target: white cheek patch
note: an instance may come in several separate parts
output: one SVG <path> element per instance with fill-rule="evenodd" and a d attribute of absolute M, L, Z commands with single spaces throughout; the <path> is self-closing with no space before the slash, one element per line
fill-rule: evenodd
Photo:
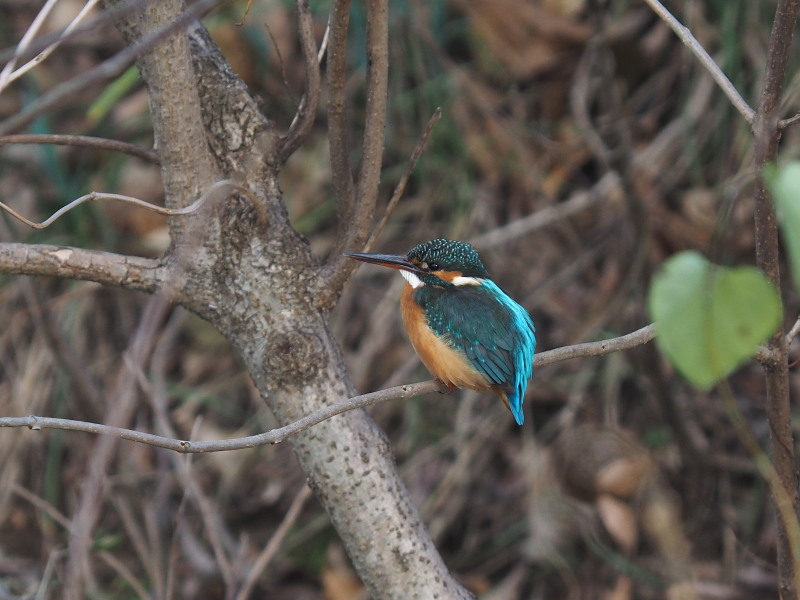
<path fill-rule="evenodd" d="M 423 286 L 424 284 L 417 275 L 408 271 L 404 270 L 400 270 L 400 273 L 407 282 L 415 289 Z"/>
<path fill-rule="evenodd" d="M 452 284 L 456 286 L 470 285 L 477 286 L 482 285 L 483 279 L 471 277 L 458 276 L 452 280 Z"/>

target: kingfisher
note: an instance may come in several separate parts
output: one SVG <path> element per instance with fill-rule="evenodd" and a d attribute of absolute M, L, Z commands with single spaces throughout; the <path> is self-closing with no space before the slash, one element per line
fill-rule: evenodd
<path fill-rule="evenodd" d="M 535 328 L 529 313 L 491 280 L 475 248 L 466 242 L 443 239 L 435 239 L 417 245 L 405 255 L 365 253 L 345 253 L 350 258 L 399 270 L 406 281 L 401 298 L 402 320 L 413 347 L 428 370 L 451 389 L 455 387 L 494 392 L 501 398 L 519 426 L 524 422 L 523 401 L 528 381 L 531 377 L 536 343 Z"/>

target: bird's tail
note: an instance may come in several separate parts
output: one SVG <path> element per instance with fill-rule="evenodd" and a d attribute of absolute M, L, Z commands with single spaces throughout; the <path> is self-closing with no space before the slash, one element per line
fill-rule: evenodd
<path fill-rule="evenodd" d="M 521 426 L 524 422 L 523 404 L 522 399 L 518 393 L 514 392 L 509 395 L 508 393 L 503 390 L 498 390 L 499 394 L 506 406 L 512 414 L 517 424 Z"/>

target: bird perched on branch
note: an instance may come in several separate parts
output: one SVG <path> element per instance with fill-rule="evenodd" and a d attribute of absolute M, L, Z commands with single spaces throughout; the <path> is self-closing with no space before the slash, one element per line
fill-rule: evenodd
<path fill-rule="evenodd" d="M 400 270 L 407 283 L 402 292 L 401 308 L 403 321 L 411 342 L 419 357 L 433 375 L 451 388 L 464 387 L 480 391 L 491 390 L 499 395 L 520 426 L 524 421 L 522 406 L 527 383 L 531 376 L 536 342 L 534 325 L 527 311 L 512 299 L 491 280 L 476 250 L 468 243 L 443 239 L 437 239 L 416 245 L 407 255 L 347 253 L 353 259 Z"/>

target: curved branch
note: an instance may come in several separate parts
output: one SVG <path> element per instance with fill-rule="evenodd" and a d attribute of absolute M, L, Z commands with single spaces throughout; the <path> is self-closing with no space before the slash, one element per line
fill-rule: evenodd
<path fill-rule="evenodd" d="M 38 417 L 36 416 L 0 418 L 0 427 L 27 427 L 32 430 L 51 429 L 58 429 L 117 436 L 122 439 L 146 444 L 182 453 L 200 453 L 244 449 L 282 442 L 290 436 L 305 430 L 332 417 L 348 411 L 396 399 L 403 399 L 433 392 L 446 392 L 449 388 L 440 382 L 434 380 L 399 386 L 339 401 L 314 412 L 286 426 L 267 432 L 249 437 L 207 442 L 196 442 L 174 439 L 117 427 L 66 419 Z"/>
<path fill-rule="evenodd" d="M 311 130 L 315 119 L 320 95 L 320 73 L 318 53 L 313 34 L 313 18 L 308 0 L 297 0 L 297 16 L 300 39 L 305 65 L 305 91 L 296 114 L 285 137 L 281 141 L 278 153 L 278 157 L 281 163 L 285 162 L 301 144 Z"/>
<path fill-rule="evenodd" d="M 338 401 L 313 412 L 290 424 L 258 435 L 217 441 L 195 442 L 170 438 L 162 436 L 99 424 L 64 419 L 33 416 L 0 418 L 0 427 L 27 427 L 33 430 L 58 429 L 117 436 L 122 439 L 147 444 L 182 453 L 201 453 L 236 450 L 279 443 L 291 436 L 308 429 L 330 418 L 348 411 L 398 399 L 404 399 L 435 392 L 446 393 L 450 389 L 437 379 L 423 382 L 398 386 Z M 534 365 L 541 366 L 572 358 L 603 355 L 644 344 L 654 339 L 654 325 L 649 325 L 632 333 L 616 338 L 564 347 L 541 353 L 537 356 Z"/>
<path fill-rule="evenodd" d="M 196 200 L 186 207 L 175 209 L 168 209 L 134 197 L 119 194 L 92 192 L 72 201 L 54 213 L 44 221 L 37 223 L 26 218 L 1 201 L 0 208 L 30 227 L 38 230 L 46 228 L 66 213 L 83 203 L 95 200 L 113 200 L 132 204 L 150 211 L 166 216 L 183 216 L 192 214 L 198 211 L 209 198 L 216 198 L 216 192 L 226 188 L 228 192 L 237 191 L 245 195 L 255 203 L 257 199 L 252 192 L 226 179 L 214 183 Z"/>
<path fill-rule="evenodd" d="M 61 277 L 94 282 L 127 289 L 154 293 L 164 285 L 167 271 L 165 259 L 152 259 L 70 247 L 19 243 L 0 243 L 0 273 Z"/>
<path fill-rule="evenodd" d="M 142 159 L 154 164 L 159 164 L 159 157 L 155 151 L 122 141 L 90 136 L 76 135 L 36 134 L 21 134 L 15 135 L 0 136 L 0 145 L 9 144 L 48 144 L 98 148 L 128 154 Z"/>

